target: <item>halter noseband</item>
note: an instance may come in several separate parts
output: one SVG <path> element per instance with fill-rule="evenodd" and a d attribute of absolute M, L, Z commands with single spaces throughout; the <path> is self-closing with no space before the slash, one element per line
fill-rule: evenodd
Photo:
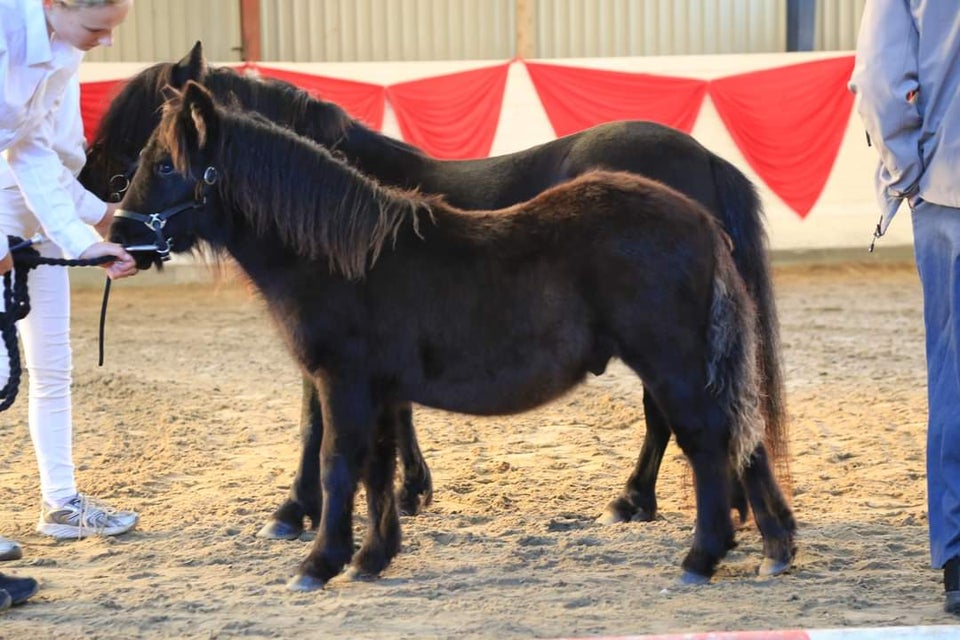
<path fill-rule="evenodd" d="M 156 240 L 154 245 L 136 245 L 123 247 L 128 251 L 156 251 L 162 261 L 169 261 L 172 247 L 172 237 L 165 237 L 162 231 L 169 219 L 178 214 L 189 210 L 200 209 L 206 204 L 208 189 L 218 181 L 219 175 L 215 167 L 209 165 L 204 171 L 202 178 L 203 186 L 201 190 L 194 200 L 176 204 L 158 213 L 144 214 L 120 209 L 115 212 L 114 217 L 128 219 L 143 223 L 155 234 Z"/>

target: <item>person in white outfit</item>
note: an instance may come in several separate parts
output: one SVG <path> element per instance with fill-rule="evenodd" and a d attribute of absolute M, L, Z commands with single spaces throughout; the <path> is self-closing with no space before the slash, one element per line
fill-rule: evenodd
<path fill-rule="evenodd" d="M 0 233 L 29 238 L 41 231 L 49 241 L 37 247 L 43 256 L 87 259 L 110 255 L 116 259 L 104 266 L 109 277 L 118 278 L 136 274 L 135 261 L 121 246 L 103 241 L 98 232 L 106 234 L 114 209 L 85 190 L 76 179 L 85 159 L 80 111 L 78 71 L 84 52 L 98 46 L 111 44 L 113 31 L 126 17 L 134 0 L 0 0 L 0 225 Z M 137 513 L 116 511 L 77 491 L 72 454 L 70 303 L 68 269 L 42 265 L 30 273 L 31 313 L 19 323 L 29 380 L 28 405 L 29 429 L 39 467 L 41 503 L 38 531 L 59 539 L 124 533 L 136 525 Z M 0 559 L 20 557 L 21 549 L 15 542 L 0 538 Z M 0 352 L 0 381 L 8 377 L 6 354 Z"/>
<path fill-rule="evenodd" d="M 37 592 L 39 586 L 35 578 L 11 576 L 0 573 L 0 612 L 11 606 L 24 603 Z M 9 272 L 13 269 L 13 260 L 9 252 L 7 236 L 0 232 L 0 277 Z M 7 548 L 8 552 L 12 549 L 19 550 L 16 546 Z"/>

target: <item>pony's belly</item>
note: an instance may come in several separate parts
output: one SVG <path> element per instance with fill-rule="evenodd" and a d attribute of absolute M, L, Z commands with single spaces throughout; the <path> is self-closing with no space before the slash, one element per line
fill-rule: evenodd
<path fill-rule="evenodd" d="M 616 352 L 609 340 L 582 330 L 582 324 L 573 326 L 559 324 L 561 329 L 545 337 L 488 342 L 463 340 L 456 349 L 429 351 L 421 348 L 417 367 L 411 367 L 398 374 L 403 398 L 423 405 L 455 412 L 479 415 L 497 415 L 517 413 L 535 408 L 558 397 L 583 381 L 588 372 L 601 374 L 607 362 Z"/>
<path fill-rule="evenodd" d="M 534 376 L 522 381 L 515 376 L 499 376 L 494 380 L 477 380 L 456 382 L 440 381 L 418 385 L 404 394 L 410 400 L 422 405 L 454 412 L 476 415 L 501 415 L 518 413 L 533 409 L 555 399 L 583 381 L 587 371 L 583 366 L 546 375 Z"/>

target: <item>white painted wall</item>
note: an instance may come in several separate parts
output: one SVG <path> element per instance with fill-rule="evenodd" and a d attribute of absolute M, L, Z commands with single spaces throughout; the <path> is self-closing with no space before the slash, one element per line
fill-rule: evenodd
<path fill-rule="evenodd" d="M 702 144 L 734 163 L 758 185 L 766 208 L 771 247 L 776 250 L 867 249 L 879 213 L 872 187 L 872 178 L 876 161 L 875 150 L 866 146 L 864 134 L 857 115 L 853 112 L 832 173 L 819 200 L 803 221 L 767 188 L 746 162 L 726 130 L 708 97 L 692 133 Z M 848 51 L 847 52 L 795 53 L 569 59 L 557 60 L 561 64 L 603 69 L 709 79 L 812 60 L 848 55 Z M 510 68 L 501 117 L 491 153 L 508 153 L 550 140 L 554 135 L 524 66 L 514 63 Z M 502 63 L 498 61 L 464 61 L 277 64 L 273 66 L 320 75 L 363 81 L 384 85 Z M 143 64 L 115 63 L 85 63 L 80 69 L 81 81 L 128 77 L 143 68 Z M 881 248 L 913 244 L 908 214 L 901 212 L 877 247 Z M 388 104 L 384 124 L 384 133 L 400 137 L 399 127 Z"/>

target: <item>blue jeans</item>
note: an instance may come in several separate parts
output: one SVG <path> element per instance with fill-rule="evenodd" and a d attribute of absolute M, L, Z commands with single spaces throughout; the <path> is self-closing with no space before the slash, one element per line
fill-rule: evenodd
<path fill-rule="evenodd" d="M 928 403 L 927 468 L 929 531 L 932 565 L 940 569 L 951 557 L 960 557 L 960 209 L 919 201 L 913 208 L 912 217 L 916 260 L 922 286 L 926 343 Z"/>

